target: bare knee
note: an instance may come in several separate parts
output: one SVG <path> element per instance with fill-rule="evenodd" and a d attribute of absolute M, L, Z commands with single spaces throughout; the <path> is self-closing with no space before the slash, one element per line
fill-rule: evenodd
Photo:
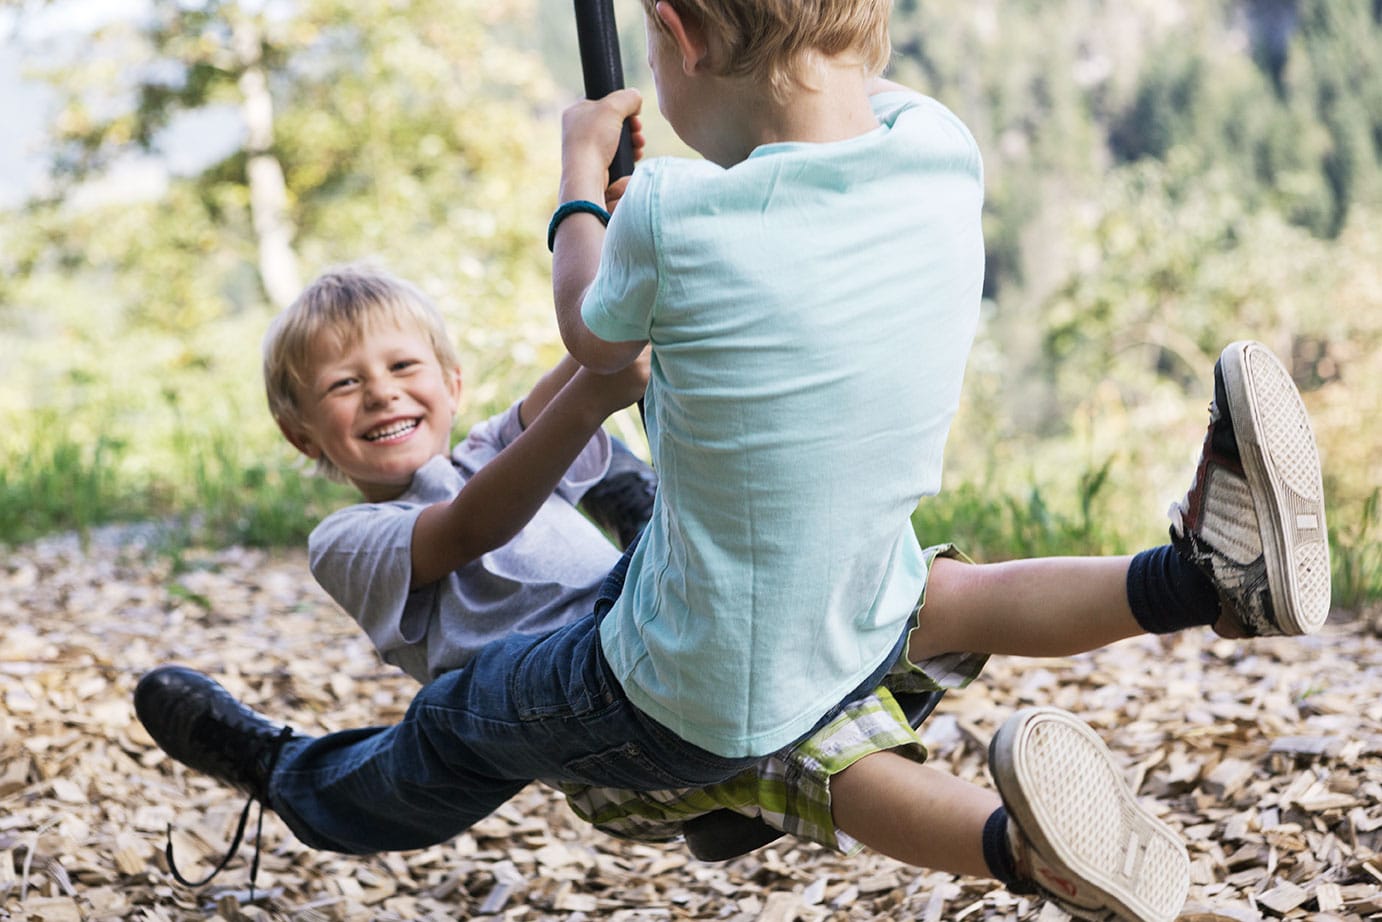
<path fill-rule="evenodd" d="M 938 558 L 933 562 L 928 575 L 923 604 L 918 614 L 918 630 L 913 632 L 909 641 L 908 656 L 915 663 L 930 657 L 950 652 L 969 652 L 965 644 L 968 619 L 966 612 L 966 599 L 971 598 L 975 588 L 985 577 L 985 566 L 950 558 Z"/>

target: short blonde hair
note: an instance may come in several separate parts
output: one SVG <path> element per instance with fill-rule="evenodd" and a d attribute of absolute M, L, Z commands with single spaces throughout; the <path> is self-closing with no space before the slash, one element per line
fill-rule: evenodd
<path fill-rule="evenodd" d="M 300 395 L 309 382 L 314 345 L 324 337 L 332 337 L 345 349 L 357 344 L 369 331 L 393 325 L 416 329 L 426 337 L 444 371 L 451 374 L 460 368 L 459 358 L 445 328 L 444 319 L 431 300 L 415 286 L 370 263 L 351 263 L 330 268 L 317 277 L 292 303 L 271 322 L 263 341 L 263 373 L 269 410 L 281 427 L 297 430 L 303 423 Z M 343 478 L 334 464 L 324 455 L 317 460 L 317 472 L 337 481 Z"/>
<path fill-rule="evenodd" d="M 699 22 L 712 46 L 722 50 L 722 58 L 711 61 L 713 72 L 721 76 L 750 77 L 765 81 L 779 95 L 798 80 L 811 55 L 856 57 L 869 76 L 879 76 L 885 69 L 892 54 L 889 33 L 891 0 L 665 0 L 683 17 Z M 647 15 L 662 28 L 655 11 L 657 0 L 642 0 Z"/>

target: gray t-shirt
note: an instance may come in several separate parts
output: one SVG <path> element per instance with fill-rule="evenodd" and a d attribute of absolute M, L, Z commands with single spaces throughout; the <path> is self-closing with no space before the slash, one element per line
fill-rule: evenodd
<path fill-rule="evenodd" d="M 581 496 L 607 473 L 611 451 L 609 437 L 602 431 L 589 442 L 554 493 L 513 540 L 427 586 L 411 589 L 411 544 L 416 517 L 426 506 L 454 498 L 467 479 L 521 432 L 516 405 L 473 428 L 449 458 L 437 455 L 416 473 L 408 490 L 394 501 L 353 505 L 328 515 L 309 536 L 309 563 L 315 579 L 361 626 L 386 662 L 398 666 L 422 683 L 469 661 L 483 645 L 514 632 L 542 633 L 589 613 L 601 583 L 621 554 L 574 506 Z"/>

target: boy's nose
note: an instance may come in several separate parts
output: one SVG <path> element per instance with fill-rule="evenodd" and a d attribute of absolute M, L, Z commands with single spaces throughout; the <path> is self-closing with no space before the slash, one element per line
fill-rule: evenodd
<path fill-rule="evenodd" d="M 391 381 L 385 380 L 376 382 L 370 382 L 365 389 L 365 398 L 368 405 L 372 407 L 385 405 L 397 397 L 399 392 L 397 386 Z"/>

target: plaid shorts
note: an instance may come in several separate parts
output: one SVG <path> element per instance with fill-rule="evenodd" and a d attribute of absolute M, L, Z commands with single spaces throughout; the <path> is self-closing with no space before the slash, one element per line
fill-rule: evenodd
<path fill-rule="evenodd" d="M 870 753 L 893 749 L 919 763 L 926 760 L 927 751 L 893 696 L 894 692 L 923 692 L 965 687 L 978 675 L 988 657 L 976 654 L 948 654 L 914 664 L 905 656 L 905 648 L 875 692 L 846 704 L 837 716 L 809 737 L 762 760 L 752 768 L 713 786 L 642 792 L 623 789 L 558 784 L 576 815 L 614 837 L 663 843 L 679 837 L 684 821 L 723 808 L 761 819 L 771 827 L 840 852 L 853 853 L 860 844 L 836 828 L 832 820 L 829 779 Z M 938 556 L 967 559 L 952 546 L 942 545 L 926 549 L 927 566 Z M 924 600 L 924 593 L 911 614 L 914 631 Z"/>

